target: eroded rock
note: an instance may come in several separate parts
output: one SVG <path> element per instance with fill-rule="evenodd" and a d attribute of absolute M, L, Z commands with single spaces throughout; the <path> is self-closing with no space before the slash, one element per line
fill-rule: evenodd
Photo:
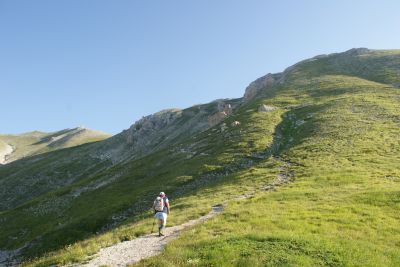
<path fill-rule="evenodd" d="M 270 112 L 275 110 L 276 108 L 277 107 L 270 106 L 263 104 L 259 106 L 258 111 L 261 112 Z"/>

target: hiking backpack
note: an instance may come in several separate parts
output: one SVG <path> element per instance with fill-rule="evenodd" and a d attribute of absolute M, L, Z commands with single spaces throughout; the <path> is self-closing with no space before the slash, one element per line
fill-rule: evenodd
<path fill-rule="evenodd" d="M 158 201 L 158 197 L 154 202 L 154 210 L 160 212 L 162 212 L 164 208 L 164 201 L 161 197 Z"/>

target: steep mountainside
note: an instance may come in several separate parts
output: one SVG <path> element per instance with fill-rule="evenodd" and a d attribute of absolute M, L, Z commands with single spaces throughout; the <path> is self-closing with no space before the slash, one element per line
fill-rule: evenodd
<path fill-rule="evenodd" d="M 50 191 L 74 184 L 78 193 L 72 193 L 80 195 L 81 191 L 91 191 L 108 184 L 125 174 L 116 170 L 124 165 L 144 157 L 154 151 L 169 147 L 209 127 L 208 118 L 228 106 L 232 111 L 238 100 L 220 100 L 209 104 L 196 106 L 183 110 L 167 110 L 144 117 L 133 125 L 127 130 L 103 141 L 84 145 L 72 149 L 65 149 L 22 159 L 22 160 L 8 164 L 0 169 L 0 200 L 0 211 L 12 208 L 34 197 Z M 43 142 L 49 142 L 53 140 L 53 136 L 47 136 Z M 50 145 L 58 142 L 67 138 L 54 140 Z M 145 166 L 149 169 L 153 166 Z"/>
<path fill-rule="evenodd" d="M 167 192 L 173 204 L 173 211 L 168 224 L 178 224 L 207 213 L 212 205 L 223 203 L 228 205 L 222 213 L 203 225 L 197 226 L 169 245 L 166 254 L 138 263 L 145 266 L 256 266 L 260 265 L 333 266 L 398 266 L 400 262 L 399 213 L 400 193 L 400 50 L 381 51 L 364 49 L 353 49 L 346 52 L 320 56 L 300 62 L 281 73 L 267 75 L 250 84 L 242 99 L 221 100 L 183 110 L 168 110 L 145 117 L 121 133 L 103 141 L 25 158 L 0 167 L 0 248 L 7 257 L 17 254 L 26 258 L 40 257 L 24 263 L 29 266 L 46 266 L 84 261 L 101 248 L 148 232 L 152 222 L 150 207 L 154 195 L 161 190 Z M 277 179 L 291 182 L 276 190 Z"/>
<path fill-rule="evenodd" d="M 91 142 L 103 140 L 111 136 L 99 131 L 79 127 L 72 129 L 67 129 L 52 133 L 47 133 L 35 131 L 18 135 L 0 135 L 0 164 L 5 164 L 23 158 L 55 150 L 79 145 Z"/>

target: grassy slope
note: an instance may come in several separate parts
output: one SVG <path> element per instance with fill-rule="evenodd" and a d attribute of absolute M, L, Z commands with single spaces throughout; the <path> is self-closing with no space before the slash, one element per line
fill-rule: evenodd
<path fill-rule="evenodd" d="M 169 150 L 150 156 L 142 161 L 119 167 L 130 174 L 125 179 L 87 197 L 88 206 L 102 207 L 91 214 L 95 218 L 103 212 L 107 214 L 114 208 L 127 207 L 142 196 L 158 190 L 160 184 L 170 192 L 179 192 L 178 188 L 192 184 L 201 185 L 194 189 L 172 197 L 174 210 L 169 224 L 177 224 L 208 212 L 212 204 L 216 204 L 240 194 L 256 190 L 276 179 L 281 163 L 269 157 L 263 160 L 249 157 L 254 152 L 264 151 L 268 146 L 278 148 L 277 155 L 293 163 L 291 170 L 295 172 L 295 182 L 270 193 L 260 191 L 250 200 L 232 201 L 221 215 L 204 224 L 184 233 L 182 237 L 169 245 L 163 255 L 143 261 L 138 265 L 171 266 L 233 266 L 276 265 L 400 265 L 399 214 L 399 116 L 399 91 L 391 86 L 350 76 L 348 71 L 344 73 L 320 73 L 321 62 L 314 61 L 298 67 L 291 80 L 266 92 L 262 98 L 242 106 L 235 116 L 227 121 L 238 120 L 243 124 L 238 128 L 230 127 L 222 133 L 215 127 L 188 141 L 184 148 L 194 143 L 194 150 L 210 155 L 187 160 L 186 155 L 172 157 Z M 151 224 L 150 213 L 146 212 L 127 221 L 118 227 L 99 235 L 90 235 L 89 230 L 78 235 L 88 239 L 48 254 L 29 263 L 34 266 L 47 266 L 51 264 L 81 261 L 101 247 L 148 232 Z M 261 113 L 255 112 L 261 102 L 281 108 L 271 113 Z M 214 170 L 213 180 L 206 184 L 194 183 L 204 178 L 209 170 Z M 253 164 L 238 168 L 234 161 L 244 157 Z M 85 231 L 81 221 L 70 231 Z M 84 206 L 73 216 L 81 216 L 90 209 Z M 379 81 L 384 82 L 386 77 L 379 76 Z M 304 104 L 296 108 L 287 107 L 299 104 Z M 159 162 L 167 158 L 167 163 Z M 157 164 L 162 167 L 154 169 Z"/>
<path fill-rule="evenodd" d="M 295 173 L 295 182 L 272 193 L 261 193 L 249 200 L 232 202 L 223 214 L 200 226 L 194 228 L 168 246 L 164 254 L 144 261 L 136 265 L 151 266 L 255 266 L 259 265 L 300 266 L 400 266 L 400 170 L 399 122 L 400 118 L 399 90 L 389 86 L 347 76 L 322 76 L 317 80 L 298 80 L 280 89 L 278 94 L 267 102 L 279 99 L 313 101 L 310 105 L 291 111 L 286 118 L 304 119 L 305 123 L 301 126 L 289 128 L 286 134 L 291 133 L 295 138 L 280 149 L 281 156 L 295 163 L 292 168 Z"/>
<path fill-rule="evenodd" d="M 101 132 L 90 130 L 83 130 L 78 133 L 73 133 L 77 129 L 68 129 L 53 133 L 32 132 L 19 135 L 0 135 L 0 141 L 1 141 L 10 145 L 14 148 L 14 150 L 8 161 L 14 161 L 18 159 L 35 155 L 44 153 L 58 149 L 66 148 L 76 146 L 87 143 L 103 140 L 111 136 Z M 51 137 L 55 137 L 65 135 L 70 138 L 64 138 L 65 142 L 59 142 L 51 145 Z"/>
<path fill-rule="evenodd" d="M 136 168 L 137 164 L 123 164 L 121 169 L 121 161 L 128 162 L 135 158 L 143 156 L 143 150 L 154 150 L 167 147 L 169 143 L 186 138 L 197 131 L 207 123 L 207 116 L 211 112 L 216 112 L 217 103 L 198 106 L 184 110 L 182 116 L 174 122 L 163 128 L 163 131 L 150 131 L 146 135 L 148 139 L 144 140 L 145 145 L 133 148 L 133 144 L 127 144 L 127 130 L 121 133 L 101 142 L 93 142 L 89 144 L 77 146 L 81 141 L 89 142 L 104 136 L 96 131 L 77 128 L 65 130 L 50 134 L 34 132 L 18 136 L 0 136 L 0 139 L 5 138 L 17 148 L 16 157 L 21 157 L 20 152 L 38 155 L 28 157 L 8 164 L 0 168 L 0 211 L 5 211 L 16 207 L 31 199 L 42 195 L 39 201 L 34 201 L 39 206 L 57 206 L 60 201 L 64 206 L 57 212 L 62 212 L 62 208 L 68 209 L 68 203 L 62 199 L 54 199 L 52 191 L 63 187 L 68 190 L 57 194 L 56 198 L 61 198 L 70 191 L 79 191 L 82 187 L 85 192 L 110 181 L 121 178 L 130 179 L 130 175 L 125 169 L 132 165 Z M 19 242 L 11 242 L 19 245 L 28 240 L 19 238 Z M 114 165 L 120 165 L 107 172 L 103 171 Z M 57 150 L 71 145 L 75 147 L 70 149 Z M 135 171 L 137 176 L 141 176 L 140 170 Z M 4 244 L 0 238 L 0 249 Z M 31 216 L 31 214 L 27 211 L 25 215 Z M 42 218 L 45 222 L 49 218 Z M 24 227 L 30 229 L 29 224 Z M 43 205 L 39 202 L 48 202 Z M 4 230 L 5 235 L 10 234 Z M 43 195 L 47 193 L 47 197 Z"/>
<path fill-rule="evenodd" d="M 62 168 L 68 168 L 68 172 L 74 172 L 83 168 L 89 168 L 86 173 L 79 173 L 79 179 L 72 175 L 77 180 L 69 185 L 43 194 L 10 210 L 0 213 L 0 248 L 13 249 L 23 246 L 26 242 L 33 241 L 33 245 L 24 251 L 26 256 L 38 255 L 46 251 L 53 250 L 87 237 L 109 225 L 110 229 L 115 217 L 135 216 L 148 209 L 155 192 L 159 191 L 161 187 L 170 192 L 179 191 L 182 185 L 190 185 L 202 181 L 201 176 L 208 173 L 217 166 L 211 165 L 217 163 L 224 164 L 231 161 L 235 156 L 231 154 L 222 155 L 218 161 L 215 157 L 224 146 L 212 137 L 217 136 L 221 141 L 224 136 L 216 133 L 210 136 L 210 132 L 206 132 L 196 137 L 190 136 L 190 140 L 181 142 L 180 147 L 171 147 L 137 160 L 125 162 L 103 170 L 92 176 L 88 171 L 97 171 L 90 168 L 90 162 L 75 160 L 75 166 L 71 163 L 80 154 L 87 154 L 86 150 L 91 151 L 91 144 L 51 153 L 33 161 L 32 165 L 23 166 L 32 168 L 31 173 L 43 172 L 42 168 L 47 168 L 54 162 L 58 164 L 57 168 L 50 169 L 52 173 L 63 174 L 67 171 Z M 85 191 L 77 197 L 75 193 L 92 183 L 96 184 L 100 181 L 112 181 L 101 187 Z M 5 166 L 2 170 L 4 175 L 11 174 L 19 165 L 18 161 L 9 166 Z M 239 129 L 228 133 L 233 135 L 240 136 Z M 92 162 L 97 170 L 99 162 Z M 66 179 L 60 175 L 58 179 L 62 181 Z M 59 163 L 67 160 L 65 165 Z M 177 151 L 184 148 L 185 152 Z M 242 153 L 238 148 L 237 153 Z"/>
<path fill-rule="evenodd" d="M 190 147 L 192 151 L 196 151 L 197 155 L 188 159 L 188 153 L 173 153 L 169 150 L 162 151 L 138 161 L 128 163 L 119 167 L 127 174 L 110 186 L 90 193 L 64 215 L 69 218 L 73 218 L 80 223 L 60 232 L 58 238 L 72 237 L 72 232 L 81 236 L 90 237 L 85 241 L 81 242 L 38 260 L 35 264 L 45 266 L 52 263 L 66 262 L 83 260 L 86 255 L 93 253 L 103 246 L 131 238 L 148 231 L 148 221 L 151 225 L 151 214 L 147 212 L 155 193 L 164 187 L 174 201 L 174 211 L 176 215 L 171 219 L 170 224 L 182 223 L 189 218 L 195 218 L 208 212 L 211 205 L 215 204 L 230 195 L 237 195 L 236 190 L 240 187 L 242 191 L 252 191 L 255 184 L 263 185 L 275 177 L 261 177 L 253 180 L 249 174 L 248 179 L 242 180 L 235 176 L 236 170 L 243 168 L 242 172 L 246 173 L 247 165 L 241 166 L 243 157 L 248 156 L 254 151 L 264 150 L 272 140 L 272 134 L 276 125 L 280 122 L 280 116 L 285 110 L 280 110 L 270 113 L 256 113 L 258 104 L 254 103 L 252 105 L 243 107 L 239 117 L 231 117 L 229 121 L 240 119 L 243 123 L 243 128 L 227 126 L 227 130 L 222 133 L 219 126 L 211 129 L 191 138 L 174 149 L 186 148 Z M 124 210 L 140 199 L 143 203 L 145 213 L 134 216 L 118 228 L 100 235 L 94 235 L 85 226 L 84 218 L 89 217 L 91 222 L 98 222 L 99 226 L 103 224 L 107 214 L 115 213 L 116 209 Z M 8 215 L 13 218 L 17 215 L 17 209 Z M 200 209 L 195 208 L 199 202 L 203 203 Z M 48 249 L 52 243 L 48 239 L 46 243 Z M 264 138 L 259 136 L 260 131 L 265 133 Z M 249 157 L 248 161 L 253 160 L 256 165 L 256 159 Z M 59 244 L 59 240 L 53 240 L 55 245 Z M 272 162 L 264 165 L 277 165 Z M 197 198 L 193 199 L 192 194 L 196 194 Z M 94 211 L 88 216 L 88 210 Z M 95 225 L 90 225 L 91 229 L 95 229 Z M 23 211 L 22 206 L 20 212 L 22 217 Z M 258 124 L 262 120 L 266 124 Z M 57 220 L 51 223 L 57 224 Z"/>
<path fill-rule="evenodd" d="M 32 147 L 31 145 L 39 141 L 40 139 L 41 138 L 45 136 L 45 134 L 40 132 L 33 132 L 30 134 L 25 134 L 20 136 L 8 135 L 0 135 L 0 139 L 1 141 L 14 147 L 15 151 L 13 153 L 13 158 L 21 158 L 25 156 L 32 155 L 37 149 L 36 147 Z M 41 149 L 42 147 L 38 148 Z M 18 147 L 18 149 L 15 148 Z"/>
<path fill-rule="evenodd" d="M 22 159 L 1 166 L 0 171 L 0 195 L 2 199 L 0 203 L 0 216 L 2 211 L 6 211 L 43 194 L 64 186 L 72 181 L 78 180 L 100 171 L 105 167 L 111 165 L 110 163 L 96 158 L 90 157 L 90 153 L 97 144 L 96 142 L 75 147 L 57 150 L 49 153 L 45 153 Z M 25 214 L 31 216 L 31 212 Z"/>

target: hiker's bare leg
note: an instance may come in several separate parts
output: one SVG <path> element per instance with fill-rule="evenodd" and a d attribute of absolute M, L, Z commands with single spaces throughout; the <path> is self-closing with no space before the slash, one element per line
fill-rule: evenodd
<path fill-rule="evenodd" d="M 159 220 L 159 236 L 163 236 L 164 234 L 163 235 L 164 225 L 164 220 L 160 219 L 162 220 Z"/>

